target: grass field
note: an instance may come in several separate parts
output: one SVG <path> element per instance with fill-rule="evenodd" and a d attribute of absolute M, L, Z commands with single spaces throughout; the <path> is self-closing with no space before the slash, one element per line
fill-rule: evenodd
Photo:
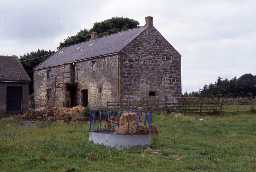
<path fill-rule="evenodd" d="M 136 171 L 140 172 L 157 171 L 179 172 L 186 171 L 192 171 L 243 172 L 256 172 L 256 114 L 248 113 L 232 113 L 221 116 L 185 116 L 181 115 L 163 116 L 155 116 L 155 121 L 158 125 L 160 129 L 160 135 L 153 139 L 153 143 L 150 149 L 136 149 L 120 151 L 105 148 L 101 146 L 94 145 L 88 142 L 87 123 L 66 124 L 55 122 L 54 123 L 44 122 L 29 123 L 12 118 L 8 118 L 0 119 L 0 172 L 20 172 L 39 171 L 46 172 L 50 171 L 59 172 L 100 171 L 120 172 L 125 171 Z"/>

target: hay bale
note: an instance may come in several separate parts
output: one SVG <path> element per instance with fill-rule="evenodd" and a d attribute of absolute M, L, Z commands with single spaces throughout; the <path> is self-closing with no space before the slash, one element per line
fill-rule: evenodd
<path fill-rule="evenodd" d="M 119 122 L 119 126 L 120 127 L 116 128 L 115 132 L 118 134 L 135 134 L 136 132 L 137 125 L 136 124 L 136 113 L 134 113 L 124 112 L 121 116 Z"/>
<path fill-rule="evenodd" d="M 132 134 L 130 135 L 139 134 L 158 134 L 159 132 L 158 128 L 152 125 L 150 129 L 148 126 L 144 126 L 143 120 L 144 122 L 143 116 L 141 116 L 141 118 L 139 122 L 137 120 L 137 114 L 132 112 L 126 112 L 122 114 L 119 121 L 119 127 L 115 129 L 115 132 L 118 134 Z"/>

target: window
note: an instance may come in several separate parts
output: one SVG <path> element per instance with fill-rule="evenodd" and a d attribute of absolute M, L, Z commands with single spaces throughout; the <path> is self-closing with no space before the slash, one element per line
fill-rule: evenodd
<path fill-rule="evenodd" d="M 50 69 L 47 69 L 47 79 L 51 78 L 50 77 Z"/>
<path fill-rule="evenodd" d="M 51 93 L 51 89 L 49 89 L 51 88 L 47 89 L 46 95 L 47 101 L 48 102 L 50 98 Z"/>
<path fill-rule="evenodd" d="M 101 94 L 102 92 L 102 86 L 98 87 L 98 93 Z"/>
<path fill-rule="evenodd" d="M 84 107 L 86 107 L 87 106 L 89 102 L 88 101 L 88 90 L 86 89 L 82 90 L 81 91 L 81 102 Z"/>
<path fill-rule="evenodd" d="M 150 91 L 149 93 L 149 97 L 150 95 L 151 97 L 156 96 L 156 92 L 154 91 Z"/>
<path fill-rule="evenodd" d="M 164 61 L 172 61 L 173 57 L 172 55 L 168 56 L 163 56 L 162 59 Z"/>
<path fill-rule="evenodd" d="M 75 73 L 76 69 L 75 71 L 75 63 L 72 63 L 70 66 L 70 70 L 71 82 L 74 83 L 75 81 L 75 75 L 76 77 Z"/>
<path fill-rule="evenodd" d="M 94 59 L 91 63 L 91 68 L 94 73 L 95 70 L 95 65 L 96 61 Z"/>

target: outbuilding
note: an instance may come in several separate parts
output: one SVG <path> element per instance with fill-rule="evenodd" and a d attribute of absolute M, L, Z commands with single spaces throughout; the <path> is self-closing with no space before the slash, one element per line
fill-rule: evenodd
<path fill-rule="evenodd" d="M 28 75 L 19 61 L 17 57 L 11 56 L 0 56 L 0 117 L 2 114 L 11 113 L 20 113 L 24 112 L 28 109 L 29 95 L 29 82 L 31 81 Z"/>

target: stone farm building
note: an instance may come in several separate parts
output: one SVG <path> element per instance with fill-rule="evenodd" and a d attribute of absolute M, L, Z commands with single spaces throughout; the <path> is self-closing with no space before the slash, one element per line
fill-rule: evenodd
<path fill-rule="evenodd" d="M 92 107 L 105 107 L 108 102 L 118 102 L 124 100 L 138 101 L 150 98 L 156 100 L 175 101 L 175 97 L 181 96 L 181 56 L 175 49 L 159 32 L 153 25 L 153 17 L 146 17 L 146 25 L 141 27 L 98 38 L 96 33 L 92 33 L 89 41 L 84 42 L 61 49 L 34 69 L 34 94 L 36 110 L 43 110 L 48 107 L 63 107 L 61 106 L 71 107 L 79 104 Z"/>
<path fill-rule="evenodd" d="M 15 113 L 24 112 L 28 109 L 29 95 L 29 85 L 30 79 L 28 75 L 21 64 L 19 62 L 17 57 L 4 56 L 0 56 L 0 115 L 6 113 Z"/>

